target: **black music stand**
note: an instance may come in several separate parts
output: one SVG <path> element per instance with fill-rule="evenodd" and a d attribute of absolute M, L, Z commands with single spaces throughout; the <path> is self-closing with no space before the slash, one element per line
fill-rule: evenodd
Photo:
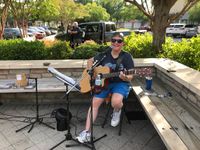
<path fill-rule="evenodd" d="M 51 150 L 52 150 L 64 142 L 67 141 L 71 140 L 76 142 L 78 144 L 70 145 L 66 145 L 66 147 L 69 147 L 78 145 L 82 145 L 87 147 L 93 150 L 95 150 L 95 148 L 94 143 L 107 135 L 103 135 L 103 136 L 95 140 L 93 140 L 93 131 L 91 131 L 91 142 L 89 143 L 81 143 L 76 139 L 73 138 L 71 133 L 70 130 L 70 116 L 69 107 L 71 103 L 71 101 L 69 99 L 69 94 L 72 89 L 75 89 L 80 92 L 80 86 L 78 85 L 80 80 L 82 80 L 82 78 L 78 81 L 76 82 L 71 78 L 61 73 L 52 67 L 48 67 L 48 71 L 53 74 L 53 76 L 57 78 L 59 80 L 63 82 L 66 87 L 66 93 L 64 97 L 65 99 L 66 97 L 67 105 L 67 123 L 68 121 L 67 128 L 67 134 L 65 134 L 65 139 L 64 139 L 50 149 Z M 72 86 L 70 87 L 72 88 L 68 89 L 68 85 Z M 90 129 L 93 130 L 93 128 Z M 92 124 L 91 126 L 93 126 Z"/>
<path fill-rule="evenodd" d="M 28 120 L 35 119 L 35 121 L 30 123 L 30 124 L 27 125 L 15 131 L 18 132 L 30 126 L 32 127 L 28 130 L 28 133 L 32 130 L 35 124 L 38 123 L 46 126 L 52 129 L 56 129 L 55 128 L 43 122 L 43 118 L 39 116 L 39 110 L 38 95 L 38 85 L 37 78 L 30 78 L 29 76 L 29 79 L 34 79 L 35 81 L 35 88 L 36 102 L 36 117 L 31 118 Z M 29 118 L 28 116 L 27 118 Z"/>

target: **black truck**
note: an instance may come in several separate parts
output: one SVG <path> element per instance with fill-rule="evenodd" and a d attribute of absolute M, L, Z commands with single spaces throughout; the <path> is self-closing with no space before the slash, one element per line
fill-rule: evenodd
<path fill-rule="evenodd" d="M 130 31 L 117 31 L 116 28 L 116 24 L 113 22 L 109 22 L 102 21 L 98 22 L 90 22 L 80 23 L 79 26 L 82 30 L 82 32 L 80 38 L 82 38 L 83 42 L 88 40 L 92 40 L 96 42 L 100 44 L 111 41 L 110 40 L 112 35 L 116 32 L 122 32 L 124 35 L 125 36 L 129 35 L 132 32 Z M 70 38 L 68 34 L 66 33 L 62 34 L 58 34 L 56 37 L 56 39 L 63 40 L 70 40 Z"/>
<path fill-rule="evenodd" d="M 87 40 L 92 40 L 96 42 L 102 44 L 100 43 L 104 43 L 110 41 L 111 36 L 116 32 L 122 32 L 125 36 L 130 34 L 130 31 L 117 31 L 116 28 L 116 24 L 113 22 L 105 22 L 101 21 L 103 22 L 92 22 L 80 23 L 79 26 L 83 31 L 84 33 L 83 37 L 85 42 Z"/>

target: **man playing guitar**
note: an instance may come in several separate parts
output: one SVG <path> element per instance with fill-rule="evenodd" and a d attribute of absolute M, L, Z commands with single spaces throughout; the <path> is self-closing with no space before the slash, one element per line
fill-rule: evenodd
<path fill-rule="evenodd" d="M 109 83 L 108 84 L 106 88 L 102 89 L 103 90 L 99 93 L 94 94 L 93 101 L 92 99 L 93 113 L 93 122 L 96 120 L 98 113 L 99 108 L 104 101 L 104 99 L 108 97 L 109 94 L 112 94 L 111 98 L 111 102 L 113 109 L 113 113 L 111 121 L 111 126 L 116 127 L 119 123 L 120 121 L 121 109 L 123 105 L 123 98 L 128 96 L 129 92 L 129 81 L 131 81 L 133 77 L 133 75 L 128 75 L 124 74 L 123 70 L 129 70 L 134 68 L 134 63 L 132 57 L 129 53 L 123 51 L 122 48 L 124 44 L 124 37 L 122 33 L 114 33 L 111 40 L 111 46 L 110 50 L 107 51 L 105 55 L 107 55 L 102 59 L 102 54 L 100 54 L 88 60 L 87 65 L 87 69 L 90 69 L 95 61 L 98 60 L 102 60 L 100 63 L 99 65 L 104 66 L 106 66 L 110 68 L 111 72 L 120 72 L 119 76 L 107 79 Z M 78 141 L 82 143 L 91 141 L 90 140 L 90 135 L 91 137 L 90 130 L 91 126 L 90 121 L 90 112 L 91 108 L 89 108 L 86 123 L 85 130 L 82 131 L 77 138 Z"/>

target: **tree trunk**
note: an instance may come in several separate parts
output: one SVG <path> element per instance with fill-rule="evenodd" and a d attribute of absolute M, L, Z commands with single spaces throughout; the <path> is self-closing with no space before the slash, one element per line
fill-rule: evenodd
<path fill-rule="evenodd" d="M 153 38 L 153 42 L 152 44 L 155 49 L 156 53 L 162 52 L 162 45 L 165 41 L 165 33 L 166 27 L 163 26 L 166 25 L 161 22 L 156 22 L 158 21 L 154 22 L 153 27 L 152 25 Z M 163 25 L 160 25 L 161 24 Z"/>
<path fill-rule="evenodd" d="M 3 39 L 3 35 L 6 21 L 7 17 L 7 16 L 9 5 L 10 2 L 8 0 L 6 4 L 5 2 L 5 7 L 4 5 L 2 12 L 1 20 L 0 24 L 1 22 L 0 27 L 0 39 Z"/>
<path fill-rule="evenodd" d="M 170 9 L 168 5 L 163 5 L 159 4 L 161 5 L 155 5 L 154 7 L 155 13 L 154 17 L 152 21 L 152 25 L 153 39 L 153 43 L 152 43 L 154 48 L 155 48 L 156 53 L 162 52 L 162 45 L 165 41 L 165 36 L 166 28 L 168 23 L 169 15 L 169 11 Z"/>

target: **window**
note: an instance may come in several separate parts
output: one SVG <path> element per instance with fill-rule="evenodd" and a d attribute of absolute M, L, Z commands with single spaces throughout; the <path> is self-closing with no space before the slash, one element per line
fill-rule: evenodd
<path fill-rule="evenodd" d="M 106 32 L 115 31 L 116 31 L 116 27 L 115 24 L 106 24 Z"/>
<path fill-rule="evenodd" d="M 98 32 L 99 30 L 99 25 L 97 24 L 89 24 L 91 25 L 87 25 L 86 30 L 86 32 Z"/>

